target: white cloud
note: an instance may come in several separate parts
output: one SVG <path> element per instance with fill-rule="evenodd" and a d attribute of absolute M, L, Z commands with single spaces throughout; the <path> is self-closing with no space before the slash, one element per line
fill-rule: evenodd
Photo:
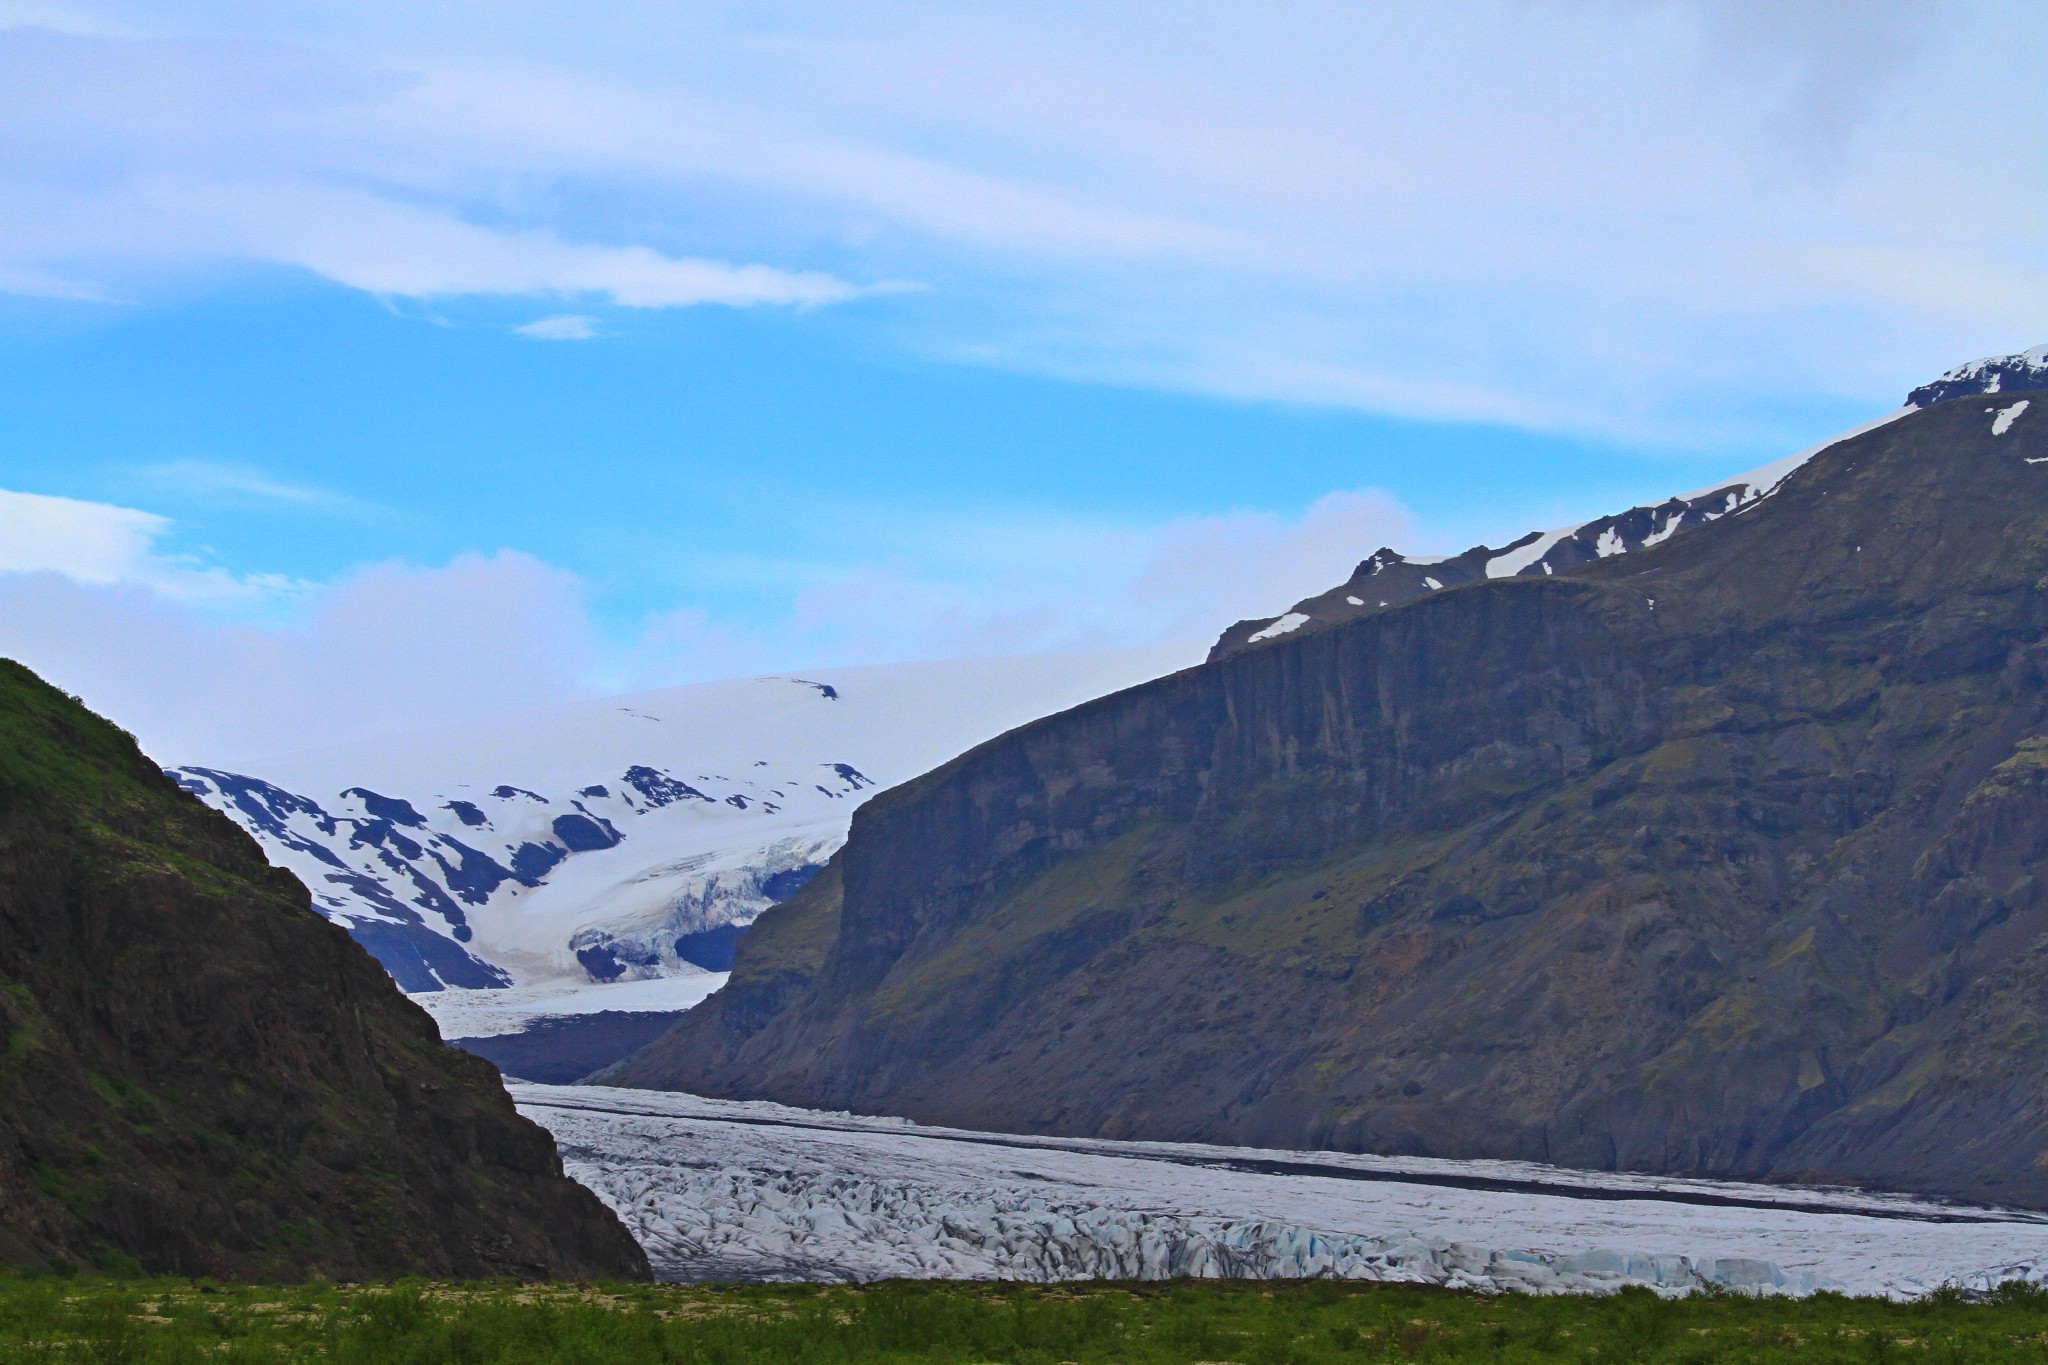
<path fill-rule="evenodd" d="M 167 519 L 151 513 L 101 503 L 0 490 L 0 572 L 56 571 L 89 583 L 110 583 L 135 576 L 149 564 L 154 543 L 168 526 Z"/>
<path fill-rule="evenodd" d="M 58 572 L 0 573 L 0 654 L 17 659 L 136 733 L 152 756 L 164 762 L 226 762 L 545 704 L 580 693 L 590 662 L 590 637 L 576 580 L 523 555 L 466 556 L 439 570 L 375 567 L 307 597 L 291 623 L 281 629 L 219 620 L 132 579 L 96 584 Z"/>
<path fill-rule="evenodd" d="M 607 246 L 565 242 L 549 230 L 490 231 L 452 216 L 364 193 L 297 185 L 165 190 L 165 211 L 217 217 L 220 241 L 241 235 L 247 255 L 306 267 L 343 284 L 375 293 L 421 298 L 500 294 L 598 295 L 627 308 L 655 308 L 697 305 L 824 304 L 852 298 L 859 290 L 827 274 L 666 255 L 644 246 Z"/>
<path fill-rule="evenodd" d="M 796 593 L 788 622 L 739 637 L 693 614 L 662 624 L 641 667 L 658 673 L 664 643 L 673 668 L 697 649 L 727 665 L 751 657 L 755 667 L 786 667 L 809 661 L 854 662 L 1185 643 L 1196 658 L 1221 629 L 1239 618 L 1269 615 L 1348 576 L 1355 564 L 1380 545 L 1415 543 L 1414 519 L 1398 501 L 1375 489 L 1328 494 L 1297 519 L 1256 511 L 1176 519 L 1152 525 L 1045 519 L 920 518 L 904 511 L 863 518 L 887 522 L 896 554 L 814 573 Z"/>
<path fill-rule="evenodd" d="M 233 763 L 312 745 L 425 728 L 477 714 L 509 712 L 608 690 L 824 664 L 1179 643 L 1194 662 L 1220 628 L 1245 615 L 1267 615 L 1342 578 L 1373 547 L 1413 539 L 1406 510 L 1380 492 L 1333 493 L 1296 519 L 1252 511 L 1145 526 L 1065 521 L 893 520 L 895 545 L 915 556 L 826 571 L 783 565 L 782 571 L 807 582 L 789 613 L 753 622 L 718 621 L 690 607 L 655 616 L 611 642 L 593 624 L 586 586 L 573 575 L 518 552 L 462 556 L 439 568 L 373 565 L 331 584 L 275 587 L 289 611 L 281 625 L 225 618 L 193 578 L 206 572 L 155 552 L 170 523 L 146 511 L 0 492 L 0 653 L 20 660 L 138 734 L 151 755 L 167 762 Z M 249 596 L 265 585 L 216 571 L 218 585 Z"/>
<path fill-rule="evenodd" d="M 274 575 L 237 576 L 188 556 L 159 552 L 158 542 L 171 526 L 167 518 L 148 512 L 102 503 L 0 490 L 0 573 L 55 573 L 89 585 L 131 584 L 174 601 L 210 605 L 244 604 L 289 597 L 305 586 Z"/>
<path fill-rule="evenodd" d="M 598 334 L 595 318 L 572 314 L 545 317 L 514 328 L 515 333 L 532 339 L 558 341 L 582 341 L 595 339 Z"/>
<path fill-rule="evenodd" d="M 48 293 L 122 292 L 161 266 L 247 259 L 298 265 L 357 288 L 404 295 L 541 294 L 631 306 L 827 303 L 852 296 L 851 279 L 928 281 L 911 340 L 937 354 L 1100 379 L 1698 442 L 1722 439 L 1748 412 L 1823 393 L 1878 401 L 1962 356 L 2025 343 L 2048 286 L 2036 239 L 2048 201 L 2048 145 L 2014 133 L 2048 123 L 2048 93 L 2024 62 L 1983 58 L 2048 42 L 2048 11 L 1988 2 L 1765 5 L 1757 0 L 1398 6 L 1111 3 L 967 8 L 890 0 L 832 6 L 675 4 L 224 7 L 201 0 L 42 1 L 43 28 L 0 31 L 0 284 Z"/>
<path fill-rule="evenodd" d="M 33 212 L 0 220 L 0 251 L 18 263 L 5 267 L 24 279 L 26 293 L 88 297 L 111 288 L 76 280 L 99 263 L 117 275 L 140 264 L 193 265 L 216 259 L 302 267 L 343 285 L 377 294 L 422 299 L 488 295 L 590 297 L 628 308 L 829 304 L 854 297 L 863 291 L 824 272 L 785 270 L 667 254 L 639 245 L 614 246 L 566 241 L 548 229 L 505 230 L 482 227 L 443 209 L 424 207 L 359 190 L 294 181 L 224 183 L 155 176 L 146 181 L 84 191 L 17 191 L 15 202 Z"/>

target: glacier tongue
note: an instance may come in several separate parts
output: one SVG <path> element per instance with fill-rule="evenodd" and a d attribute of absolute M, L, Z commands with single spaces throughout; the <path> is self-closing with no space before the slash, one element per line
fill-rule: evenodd
<path fill-rule="evenodd" d="M 1207 1217 L 1113 1207 L 997 1185 L 965 1204 L 958 1192 L 910 1182 L 886 1183 L 844 1175 L 725 1168 L 691 1171 L 593 1162 L 571 1159 L 568 1170 L 622 1213 L 665 1278 L 847 1280 L 910 1278 L 1023 1280 L 1222 1278 L 1260 1279 L 1335 1278 L 1530 1292 L 1594 1291 L 1638 1284 L 1673 1292 L 1720 1285 L 1809 1293 L 1825 1282 L 1752 1259 L 1625 1255 L 1603 1249 L 1573 1254 L 1494 1250 L 1478 1244 L 1400 1233 L 1382 1237 L 1326 1232 L 1266 1220 Z"/>
<path fill-rule="evenodd" d="M 1016 1280 L 1329 1277 L 1531 1292 L 1605 1291 L 1635 1284 L 1672 1294 L 1711 1285 L 1796 1295 L 1825 1288 L 1912 1296 L 1952 1281 L 1979 1288 L 2048 1268 L 2048 1217 L 1879 1195 L 1569 1171 L 1505 1162 L 1461 1162 L 979 1133 L 670 1093 L 513 1084 L 521 1110 L 554 1131 L 570 1171 L 622 1215 L 664 1278 L 866 1281 L 894 1276 Z"/>

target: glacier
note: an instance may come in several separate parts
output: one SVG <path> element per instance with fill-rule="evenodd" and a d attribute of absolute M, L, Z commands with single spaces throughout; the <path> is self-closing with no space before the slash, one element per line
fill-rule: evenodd
<path fill-rule="evenodd" d="M 1803 1294 L 1825 1289 L 1911 1298 L 1950 1283 L 1980 1291 L 2006 1279 L 2048 1279 L 2048 1215 L 1865 1192 L 1589 1172 L 1502 1161 L 1459 1161 L 975 1132 L 757 1102 L 602 1087 L 512 1084 L 521 1111 L 553 1131 L 569 1171 L 620 1214 L 665 1279 L 866 1281 L 891 1277 L 1024 1280 L 1329 1277 L 1542 1293 L 1610 1291 L 1635 1284 L 1669 1295 L 1714 1286 L 1747 1292 Z"/>
<path fill-rule="evenodd" d="M 661 977 L 693 982 L 729 967 L 734 936 L 765 909 L 794 893 L 845 839 L 853 810 L 879 790 L 915 776 L 1006 730 L 1195 661 L 1188 648 L 1166 648 L 829 669 L 664 689 L 381 741 L 236 762 L 187 764 L 169 771 L 187 790 L 230 815 L 312 890 L 315 909 L 347 928 L 411 994 L 550 987 L 527 1013 L 499 1008 L 494 1021 L 512 1032 L 524 1022 L 589 1011 L 567 1007 L 561 987 L 614 987 Z"/>

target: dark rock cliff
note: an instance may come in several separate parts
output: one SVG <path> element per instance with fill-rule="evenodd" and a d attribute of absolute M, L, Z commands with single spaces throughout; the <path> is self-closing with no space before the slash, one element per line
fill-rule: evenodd
<path fill-rule="evenodd" d="M 590 1192 L 566 1178 L 549 1135 L 517 1114 L 491 1066 L 443 1045 L 432 1022 L 343 931 L 314 915 L 302 885 L 271 867 L 247 834 L 176 787 L 119 731 L 11 662 L 0 660 L 0 1265 L 128 1265 L 167 1273 L 350 1279 L 399 1275 L 646 1278 L 646 1260 L 620 1223 Z"/>
<path fill-rule="evenodd" d="M 1485 580 L 1270 643 L 1006 734 L 863 808 L 829 875 L 757 923 L 727 988 L 609 1076 L 615 1081 L 1012 1129 L 1551 1161 L 1598 1168 L 1843 1180 L 2048 1206 L 2048 394 L 1999 435 L 1983 399 L 1949 401 L 1828 449 L 1760 502 L 1666 542 L 1550 576 Z"/>

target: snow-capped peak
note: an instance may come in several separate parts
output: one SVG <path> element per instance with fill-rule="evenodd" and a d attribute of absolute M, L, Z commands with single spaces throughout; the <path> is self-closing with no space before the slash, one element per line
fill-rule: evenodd
<path fill-rule="evenodd" d="M 1918 410 L 1911 404 L 1821 443 L 1715 485 L 1624 512 L 1565 527 L 1528 533 L 1499 548 L 1481 545 L 1449 558 L 1419 558 L 1384 547 L 1360 563 L 1349 580 L 1322 594 L 1299 602 L 1279 617 L 1239 622 L 1223 632 L 1208 656 L 1217 660 L 1312 625 L 1321 627 L 1415 599 L 1446 588 L 1493 578 L 1552 575 L 1592 561 L 1654 546 L 1685 529 L 1715 521 L 1770 495 L 1791 473 L 1828 447 L 1864 434 Z"/>
<path fill-rule="evenodd" d="M 1910 405 L 1922 408 L 1958 397 L 2048 388 L 2048 343 L 2022 352 L 1978 359 L 1953 368 L 1934 381 L 1913 390 L 1907 400 Z"/>
<path fill-rule="evenodd" d="M 386 741 L 226 767 L 186 766 L 171 773 L 189 791 L 230 815 L 312 890 L 315 908 L 346 927 L 410 991 L 572 982 L 619 982 L 726 969 L 739 928 L 798 889 L 844 839 L 853 809 L 879 788 L 906 779 L 1010 728 L 1189 663 L 1177 649 L 863 667 L 692 685 Z"/>

